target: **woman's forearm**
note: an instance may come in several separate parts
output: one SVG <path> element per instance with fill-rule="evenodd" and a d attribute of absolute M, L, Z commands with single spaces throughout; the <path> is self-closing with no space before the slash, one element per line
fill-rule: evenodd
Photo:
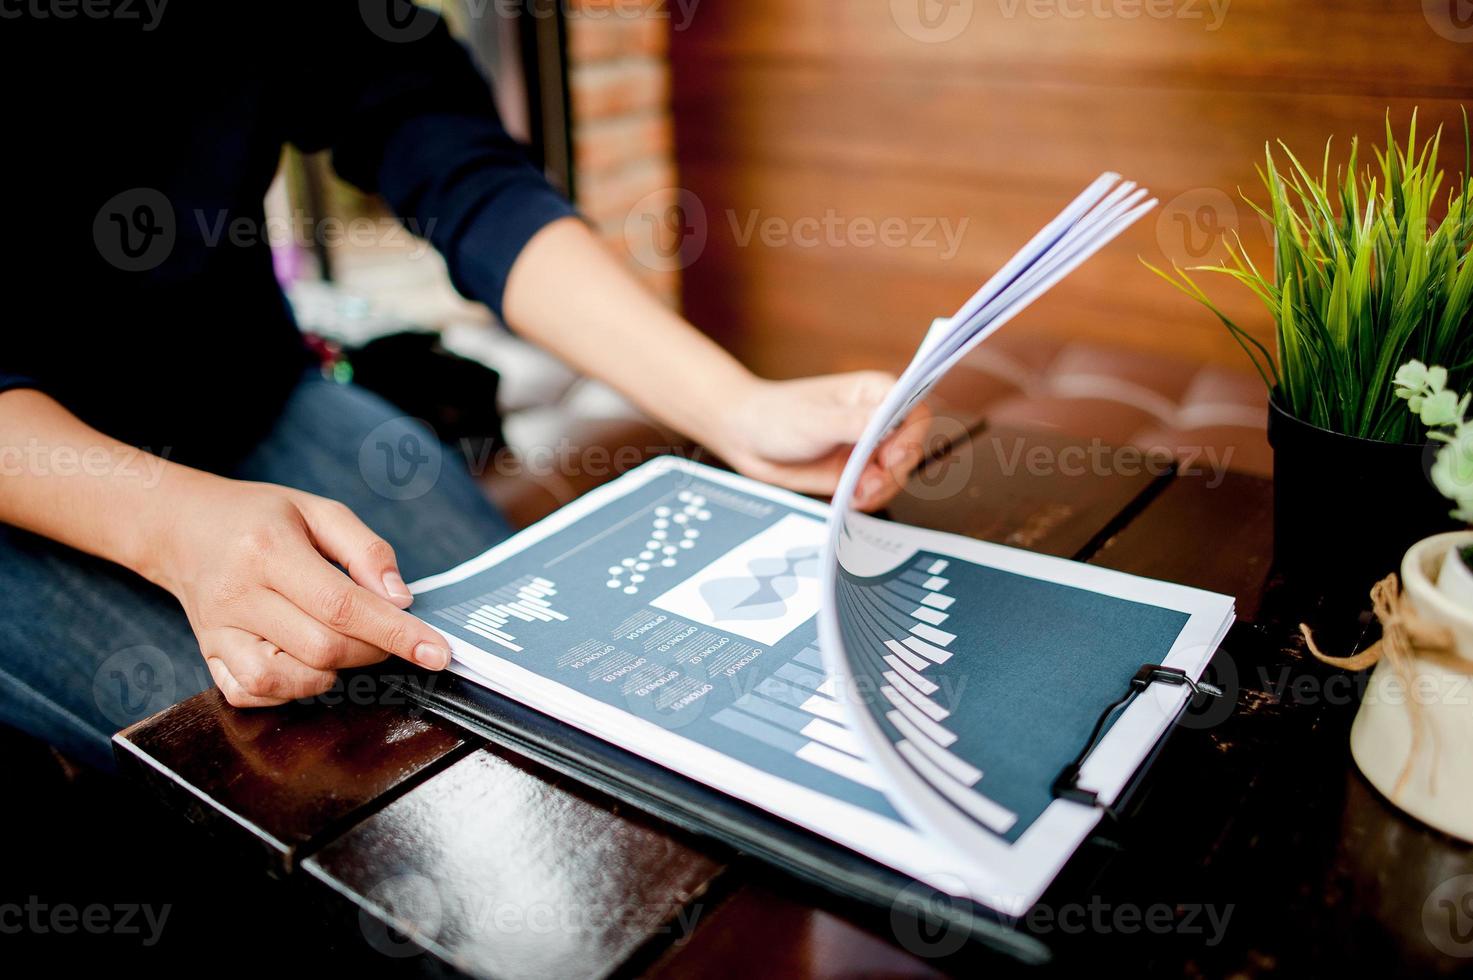
<path fill-rule="evenodd" d="M 48 396 L 28 389 L 0 393 L 0 520 L 130 568 L 175 595 L 197 639 L 208 670 L 230 703 L 242 707 L 275 705 L 320 694 L 336 683 L 336 670 L 375 663 L 392 653 L 435 671 L 449 665 L 450 652 L 441 634 L 404 611 L 412 602 L 391 547 L 341 504 L 285 487 L 235 481 L 171 463 L 118 442 L 89 427 Z"/>
<path fill-rule="evenodd" d="M 171 497 L 213 477 L 119 442 L 90 427 L 49 396 L 35 390 L 21 389 L 0 393 L 0 522 L 16 526 L 150 575 L 154 542 L 168 519 Z"/>
<path fill-rule="evenodd" d="M 722 408 L 742 402 L 758 379 L 713 341 L 662 304 L 615 259 L 581 221 L 565 218 L 542 229 L 525 247 L 510 272 L 503 304 L 508 325 L 522 336 L 557 355 L 579 371 L 608 383 L 656 419 L 720 452 L 731 440 Z"/>
<path fill-rule="evenodd" d="M 799 492 L 831 495 L 851 449 L 895 380 L 887 374 L 869 371 L 772 382 L 756 377 L 715 343 L 662 304 L 618 262 L 580 221 L 566 219 L 547 225 L 526 244 L 510 271 L 502 306 L 508 326 L 580 370 L 611 385 L 654 418 L 694 439 L 745 475 Z M 891 434 L 861 476 L 855 504 L 873 510 L 894 497 L 922 456 L 928 413 L 919 405 L 906 422 Z"/>

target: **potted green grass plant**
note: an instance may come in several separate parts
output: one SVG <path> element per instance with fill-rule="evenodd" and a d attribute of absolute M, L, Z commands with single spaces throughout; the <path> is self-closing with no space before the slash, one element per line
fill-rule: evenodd
<path fill-rule="evenodd" d="M 1427 477 L 1437 447 L 1418 418 L 1396 396 L 1393 381 L 1398 368 L 1410 359 L 1447 366 L 1449 387 L 1464 390 L 1473 372 L 1473 256 L 1473 208 L 1467 111 L 1463 118 L 1464 168 L 1451 179 L 1437 167 L 1442 130 L 1418 145 L 1415 112 L 1405 146 L 1398 144 L 1387 118 L 1385 150 L 1375 149 L 1376 164 L 1363 166 L 1355 139 L 1343 169 L 1332 170 L 1329 142 L 1317 176 L 1280 142 L 1284 163 L 1267 147 L 1260 175 L 1268 196 L 1266 206 L 1244 199 L 1265 220 L 1274 240 L 1273 269 L 1259 269 L 1236 234 L 1223 240 L 1228 259 L 1223 264 L 1156 272 L 1216 315 L 1249 356 L 1268 388 L 1269 436 L 1275 454 L 1275 563 L 1290 579 L 1330 586 L 1368 586 L 1393 567 L 1412 542 L 1455 525 L 1440 494 Z M 1195 271 L 1223 275 L 1253 292 L 1275 326 L 1275 352 L 1224 314 L 1192 276 Z"/>

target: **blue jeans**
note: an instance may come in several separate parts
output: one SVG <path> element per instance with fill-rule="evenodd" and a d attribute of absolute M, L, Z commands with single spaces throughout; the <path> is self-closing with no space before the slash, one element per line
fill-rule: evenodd
<path fill-rule="evenodd" d="M 50 742 L 74 759 L 104 769 L 113 767 L 110 739 L 114 732 L 211 686 L 212 681 L 181 607 L 171 595 L 122 567 L 0 523 L 0 722 Z M 395 548 L 402 573 L 408 581 L 446 569 L 480 553 L 508 535 L 511 530 L 467 474 L 462 457 L 445 449 L 429 431 L 368 391 L 327 381 L 313 370 L 297 386 L 271 432 L 225 476 L 284 485 L 342 501 Z"/>

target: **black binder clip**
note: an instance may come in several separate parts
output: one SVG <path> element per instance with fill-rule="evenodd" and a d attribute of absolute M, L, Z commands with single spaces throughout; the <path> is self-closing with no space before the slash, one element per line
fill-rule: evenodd
<path fill-rule="evenodd" d="M 1221 697 L 1224 691 L 1214 685 L 1195 681 L 1183 670 L 1158 665 L 1148 664 L 1142 666 L 1130 682 L 1128 691 L 1105 709 L 1097 721 L 1086 744 L 1078 756 L 1063 768 L 1052 784 L 1051 791 L 1053 797 L 1103 809 L 1107 814 L 1112 815 L 1110 808 L 1101 803 L 1098 792 L 1079 786 L 1078 779 L 1084 762 L 1097 745 L 1114 716 L 1126 707 L 1152 683 L 1159 682 L 1174 686 L 1186 685 L 1197 695 Z"/>

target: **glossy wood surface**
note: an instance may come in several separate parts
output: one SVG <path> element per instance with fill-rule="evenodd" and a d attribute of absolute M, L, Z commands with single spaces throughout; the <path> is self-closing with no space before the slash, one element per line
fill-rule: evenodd
<path fill-rule="evenodd" d="M 646 944 L 676 940 L 698 927 L 706 906 L 705 894 L 723 865 L 668 833 L 663 827 L 503 749 L 486 748 L 469 755 L 351 830 L 307 861 L 306 868 L 334 896 L 342 895 L 369 911 L 358 923 L 365 942 L 391 956 L 424 948 L 441 960 L 480 975 L 507 980 L 600 977 L 618 969 Z"/>
<path fill-rule="evenodd" d="M 1088 442 L 1051 433 L 985 427 L 971 438 L 956 443 L 917 471 L 907 488 L 889 507 L 889 516 L 902 523 L 940 530 L 1061 557 L 1075 557 L 1134 510 L 1170 472 L 1163 459 L 1153 475 L 1142 465 L 1125 469 L 1103 468 L 1065 477 L 1058 473 L 1057 462 L 1066 450 L 1086 451 Z"/>
<path fill-rule="evenodd" d="M 261 851 L 273 871 L 290 871 L 303 850 L 322 842 L 391 795 L 482 741 L 415 705 L 390 680 L 360 674 L 339 691 L 309 703 L 257 711 L 233 710 L 214 688 L 119 733 L 114 740 L 120 768 L 157 788 L 176 808 L 239 852 Z"/>
<path fill-rule="evenodd" d="M 1333 607 L 1271 571 L 1271 483 L 1251 477 L 1095 475 L 1008 482 L 975 460 L 969 478 L 999 482 L 978 500 L 901 500 L 896 513 L 929 511 L 931 523 L 1127 571 L 1235 594 L 1241 617 L 1208 670 L 1229 698 L 1193 711 L 1172 734 L 1129 808 L 1083 845 L 1032 915 L 1016 925 L 1048 943 L 1056 961 L 1039 975 L 1073 976 L 1114 963 L 1140 975 L 1275 976 L 1453 973 L 1473 962 L 1473 849 L 1409 821 L 1367 786 L 1348 757 L 1348 728 L 1357 703 L 1354 680 L 1304 659 L 1296 623 L 1308 617 L 1336 650 L 1349 650 L 1372 636 L 1354 608 Z M 291 877 L 350 941 L 409 974 L 455 972 L 478 977 L 653 975 L 663 977 L 1013 975 L 1022 969 L 888 909 L 856 906 L 633 811 L 498 746 L 452 747 L 434 722 L 354 704 L 281 717 L 241 713 L 206 695 L 126 733 L 133 749 L 170 765 L 148 768 L 172 809 L 214 811 L 221 826 L 246 813 L 261 827 L 298 828 L 299 870 Z M 439 749 L 402 757 L 379 744 L 400 730 Z M 346 816 L 303 818 L 342 794 Z"/>
<path fill-rule="evenodd" d="M 1152 503 L 1106 541 L 1092 558 L 1093 563 L 1128 573 L 1166 580 L 1234 596 L 1238 618 L 1251 622 L 1257 618 L 1258 604 L 1270 571 L 1272 548 L 1272 511 L 1271 484 L 1257 478 L 1229 472 L 1220 476 L 1204 474 L 1173 478 Z"/>

